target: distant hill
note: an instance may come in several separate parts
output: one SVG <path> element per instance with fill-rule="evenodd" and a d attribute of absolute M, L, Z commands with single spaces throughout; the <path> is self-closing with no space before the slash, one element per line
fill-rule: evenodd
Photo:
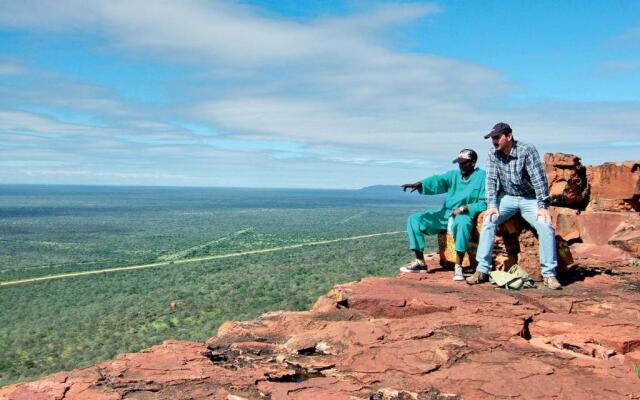
<path fill-rule="evenodd" d="M 372 185 L 374 186 L 369 186 L 361 188 L 360 190 L 362 191 L 382 193 L 390 193 L 397 194 L 397 193 L 402 191 L 400 185 Z"/>

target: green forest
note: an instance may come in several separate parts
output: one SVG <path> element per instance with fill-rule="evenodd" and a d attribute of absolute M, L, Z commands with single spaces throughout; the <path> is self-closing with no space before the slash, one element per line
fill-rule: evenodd
<path fill-rule="evenodd" d="M 117 353 L 137 351 L 172 337 L 202 341 L 215 335 L 217 327 L 226 320 L 247 320 L 271 310 L 302 310 L 308 308 L 334 285 L 376 275 L 393 275 L 411 256 L 403 233 L 322 244 L 199 262 L 175 263 L 193 258 L 219 255 L 370 234 L 403 231 L 406 218 L 411 212 L 434 206 L 427 197 L 353 191 L 337 191 L 230 189 L 10 187 L 4 187 L 0 199 L 0 240 L 3 250 L 0 256 L 0 282 L 73 272 L 160 262 L 165 265 L 153 268 L 0 286 L 0 385 L 38 378 L 49 373 L 77 368 L 114 357 Z M 435 249 L 435 240 L 430 240 L 427 245 Z"/>

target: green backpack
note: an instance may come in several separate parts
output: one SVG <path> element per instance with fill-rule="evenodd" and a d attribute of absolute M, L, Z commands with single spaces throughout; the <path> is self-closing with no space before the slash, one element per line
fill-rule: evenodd
<path fill-rule="evenodd" d="M 525 270 L 515 263 L 508 271 L 494 271 L 490 272 L 490 282 L 494 283 L 500 287 L 503 287 L 508 290 L 519 290 L 525 288 L 535 288 L 536 286 L 535 282 L 528 274 Z"/>

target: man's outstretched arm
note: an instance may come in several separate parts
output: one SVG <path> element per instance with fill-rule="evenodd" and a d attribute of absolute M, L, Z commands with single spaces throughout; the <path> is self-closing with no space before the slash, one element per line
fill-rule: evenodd
<path fill-rule="evenodd" d="M 426 195 L 430 195 L 446 193 L 451 185 L 452 177 L 452 170 L 446 173 L 441 175 L 436 175 L 426 178 L 422 181 L 410 184 L 405 184 L 401 186 L 405 192 L 407 189 L 411 189 L 411 192 L 418 190 L 422 194 Z"/>

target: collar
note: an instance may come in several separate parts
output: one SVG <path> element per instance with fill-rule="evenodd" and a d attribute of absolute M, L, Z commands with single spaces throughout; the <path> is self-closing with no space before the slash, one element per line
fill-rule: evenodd
<path fill-rule="evenodd" d="M 517 159 L 518 157 L 518 147 L 517 143 L 519 143 L 515 140 L 513 140 L 513 142 L 512 147 L 509 154 L 507 155 L 495 149 L 493 149 L 494 154 L 497 156 L 502 157 L 513 158 Z"/>
<path fill-rule="evenodd" d="M 517 157 L 518 153 L 518 150 L 517 141 L 515 140 L 513 140 L 513 142 L 511 150 L 509 156 L 513 158 L 519 158 Z"/>
<path fill-rule="evenodd" d="M 462 180 L 466 182 L 470 179 L 472 175 L 476 173 L 479 169 L 479 167 L 475 167 L 473 171 L 465 178 L 462 174 L 462 172 L 458 169 L 459 174 Z"/>

